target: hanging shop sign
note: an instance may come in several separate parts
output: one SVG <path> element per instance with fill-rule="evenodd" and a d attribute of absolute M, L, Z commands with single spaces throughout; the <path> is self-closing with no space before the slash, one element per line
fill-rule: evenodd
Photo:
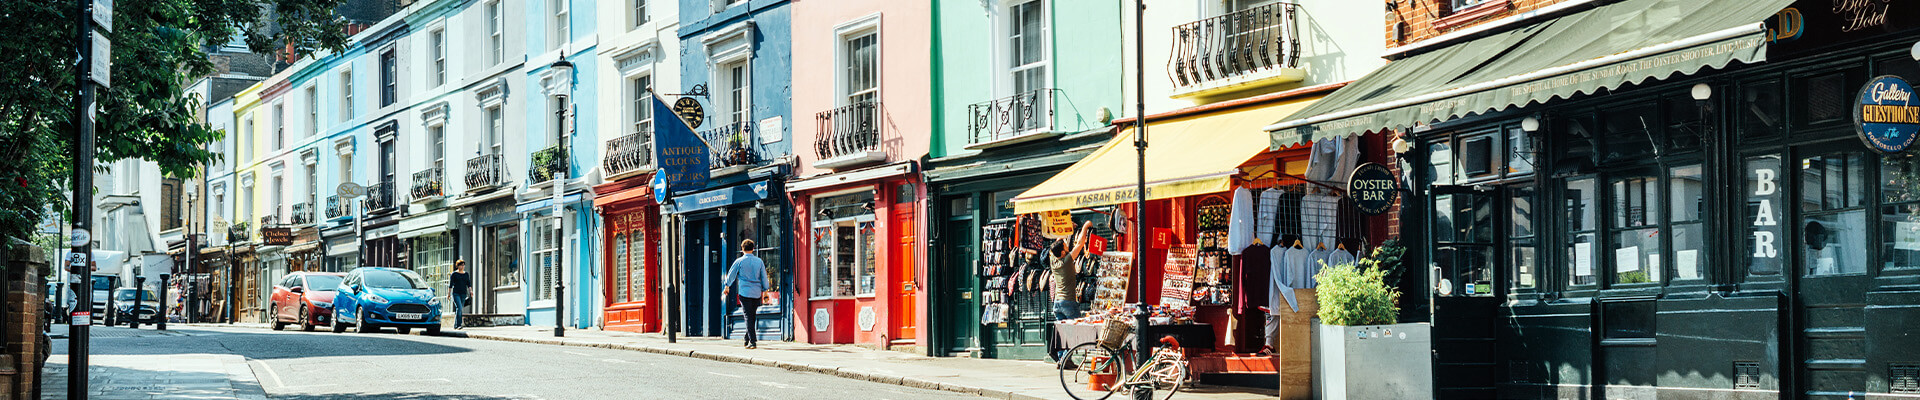
<path fill-rule="evenodd" d="M 1857 133 L 1863 142 L 1873 149 L 1885 153 L 1897 153 L 1905 150 L 1913 144 L 1916 134 L 1920 134 L 1920 107 L 1914 104 L 1914 89 L 1907 81 L 1898 76 L 1884 75 L 1870 80 L 1860 91 L 1855 103 L 1854 118 Z"/>
<path fill-rule="evenodd" d="M 284 227 L 269 227 L 260 229 L 264 244 L 271 246 L 284 246 L 292 244 L 293 238 L 292 228 Z"/>
<path fill-rule="evenodd" d="M 1042 236 L 1051 239 L 1060 239 L 1069 237 L 1074 234 L 1075 228 L 1070 211 L 1065 210 L 1041 212 L 1043 225 Z"/>
<path fill-rule="evenodd" d="M 690 97 L 681 97 L 676 101 L 672 107 L 672 113 L 678 116 L 691 127 L 696 128 L 700 127 L 704 121 L 704 109 L 698 101 Z"/>
<path fill-rule="evenodd" d="M 664 175 L 670 192 L 697 190 L 706 186 L 709 179 L 709 148 L 706 142 L 696 135 L 691 124 L 657 123 L 655 127 L 655 159 L 660 171 L 655 174 Z M 675 113 L 656 97 L 653 101 L 655 115 Z"/>
<path fill-rule="evenodd" d="M 1355 203 L 1358 210 L 1367 215 L 1378 215 L 1386 213 L 1397 200 L 1399 193 L 1398 183 L 1395 175 L 1384 165 L 1376 163 L 1364 163 L 1357 167 L 1349 178 L 1347 184 L 1348 195 Z"/>

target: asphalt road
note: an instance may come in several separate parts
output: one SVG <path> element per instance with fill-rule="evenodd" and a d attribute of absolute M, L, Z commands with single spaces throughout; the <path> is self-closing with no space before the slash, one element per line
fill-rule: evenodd
<path fill-rule="evenodd" d="M 233 354 L 244 356 L 269 396 L 276 399 L 845 399 L 971 399 L 976 397 L 758 366 L 630 351 L 396 334 L 390 329 L 380 334 L 273 331 L 251 328 L 175 327 L 163 335 L 146 328 L 136 332 L 118 328 L 95 329 L 91 353 L 124 355 Z M 55 354 L 64 354 L 66 340 L 57 340 Z"/>

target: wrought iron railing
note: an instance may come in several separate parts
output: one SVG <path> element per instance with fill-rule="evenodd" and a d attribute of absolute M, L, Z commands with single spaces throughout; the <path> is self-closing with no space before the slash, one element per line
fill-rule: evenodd
<path fill-rule="evenodd" d="M 508 182 L 508 173 L 503 155 L 495 154 L 486 154 L 468 160 L 466 165 L 465 180 L 467 191 L 472 192 L 501 186 Z"/>
<path fill-rule="evenodd" d="M 753 128 L 751 122 L 738 122 L 727 124 L 722 124 L 710 129 L 698 132 L 699 136 L 706 141 L 710 149 L 710 169 L 718 169 L 736 166 L 749 166 L 759 163 L 762 159 L 753 132 Z"/>
<path fill-rule="evenodd" d="M 603 167 L 609 175 L 617 175 L 642 169 L 653 164 L 652 155 L 653 150 L 652 135 L 650 131 L 628 135 L 606 141 L 605 159 Z"/>
<path fill-rule="evenodd" d="M 1019 136 L 1040 131 L 1050 131 L 1054 129 L 1056 100 L 1064 95 L 1061 89 L 1037 89 L 994 100 L 969 105 L 969 144 L 985 143 Z"/>
<path fill-rule="evenodd" d="M 368 187 L 365 198 L 362 202 L 365 211 L 370 214 L 394 209 L 396 205 L 395 190 L 395 183 L 389 180 L 377 183 Z"/>
<path fill-rule="evenodd" d="M 293 204 L 291 210 L 292 214 L 290 219 L 293 225 L 301 225 L 312 224 L 315 220 L 313 204 L 305 202 Z"/>
<path fill-rule="evenodd" d="M 265 228 L 276 227 L 280 226 L 278 215 L 267 215 L 269 216 L 264 216 L 259 219 L 259 228 Z M 276 211 L 279 209 L 276 206 Z"/>
<path fill-rule="evenodd" d="M 249 224 L 245 222 L 239 222 L 230 226 L 228 230 L 228 243 L 242 243 L 250 240 L 250 235 Z"/>
<path fill-rule="evenodd" d="M 414 173 L 412 177 L 410 194 L 412 199 L 419 200 L 439 197 L 444 195 L 443 180 L 443 169 L 439 167 L 431 167 L 425 170 Z"/>
<path fill-rule="evenodd" d="M 814 144 L 816 153 L 819 159 L 824 160 L 856 153 L 878 150 L 880 139 L 883 129 L 883 109 L 879 101 L 858 103 L 844 106 L 816 114 L 817 136 Z"/>
<path fill-rule="evenodd" d="M 332 219 L 351 215 L 348 208 L 352 200 L 342 198 L 338 195 L 327 196 L 325 207 L 325 214 L 327 219 Z"/>
<path fill-rule="evenodd" d="M 537 183 L 565 177 L 569 165 L 567 148 L 563 145 L 556 145 L 535 152 L 530 155 L 529 174 L 530 183 Z"/>
<path fill-rule="evenodd" d="M 1275 3 L 1246 9 L 1173 27 L 1173 47 L 1168 66 L 1170 76 L 1176 86 L 1184 88 L 1224 79 L 1253 75 L 1277 69 L 1295 68 L 1298 62 L 1297 4 L 1289 3 Z"/>

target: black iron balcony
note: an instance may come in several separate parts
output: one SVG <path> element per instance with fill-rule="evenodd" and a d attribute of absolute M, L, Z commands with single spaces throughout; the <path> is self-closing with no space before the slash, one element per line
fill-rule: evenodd
<path fill-rule="evenodd" d="M 325 215 L 327 219 L 331 219 L 349 216 L 349 207 L 351 203 L 350 199 L 344 199 L 337 195 L 327 196 L 325 207 Z"/>
<path fill-rule="evenodd" d="M 472 158 L 467 161 L 465 176 L 465 181 L 468 193 L 497 187 L 508 184 L 508 173 L 505 162 L 504 156 L 497 154 L 488 154 Z"/>
<path fill-rule="evenodd" d="M 652 165 L 653 145 L 651 132 L 641 132 L 606 141 L 605 159 L 603 165 L 609 176 L 617 176 L 628 173 L 641 170 Z"/>
<path fill-rule="evenodd" d="M 737 122 L 728 124 L 722 124 L 710 129 L 697 133 L 710 146 L 710 169 L 718 169 L 739 166 L 750 166 L 760 162 L 761 158 L 753 131 L 752 122 Z"/>
<path fill-rule="evenodd" d="M 443 183 L 443 169 L 439 167 L 433 167 L 417 172 L 412 175 L 412 184 L 410 192 L 411 198 L 417 201 L 437 198 L 444 196 Z"/>
<path fill-rule="evenodd" d="M 1064 95 L 1061 89 L 1037 89 L 990 101 L 969 105 L 969 144 L 991 143 L 1039 132 L 1049 132 L 1055 129 L 1055 110 L 1056 100 Z"/>
<path fill-rule="evenodd" d="M 537 183 L 560 178 L 565 178 L 569 164 L 567 150 L 564 145 L 557 145 L 534 152 L 530 155 L 529 172 L 530 183 Z"/>
<path fill-rule="evenodd" d="M 291 221 L 292 225 L 301 225 L 312 224 L 315 220 L 313 204 L 305 202 L 293 204 L 290 210 L 292 210 Z"/>
<path fill-rule="evenodd" d="M 1174 84 L 1183 89 L 1232 78 L 1249 77 L 1259 78 L 1261 74 L 1281 69 L 1296 68 L 1298 60 L 1297 5 L 1290 3 L 1274 3 L 1234 12 L 1173 27 L 1173 46 L 1168 69 Z"/>
<path fill-rule="evenodd" d="M 228 243 L 243 243 L 250 240 L 249 232 L 250 234 L 249 225 L 245 222 L 239 222 L 230 226 L 228 230 Z"/>
<path fill-rule="evenodd" d="M 365 212 L 369 214 L 387 211 L 394 209 L 396 204 L 395 191 L 395 183 L 391 181 L 383 181 L 368 187 L 365 198 L 362 202 Z"/>
<path fill-rule="evenodd" d="M 869 161 L 867 156 L 879 151 L 880 140 L 884 129 L 883 116 L 883 109 L 880 102 L 863 102 L 840 107 L 816 114 L 817 136 L 814 144 L 817 157 L 824 164 L 838 164 L 861 163 Z M 850 163 L 835 162 L 844 160 Z"/>
<path fill-rule="evenodd" d="M 265 228 L 278 227 L 281 225 L 277 215 L 271 215 L 267 216 L 264 216 L 259 219 L 259 228 Z M 279 206 L 274 208 L 278 210 Z"/>

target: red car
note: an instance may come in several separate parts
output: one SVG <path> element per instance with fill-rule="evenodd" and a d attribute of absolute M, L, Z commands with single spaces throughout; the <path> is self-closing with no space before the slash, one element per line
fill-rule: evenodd
<path fill-rule="evenodd" d="M 272 330 L 283 330 L 286 325 L 297 324 L 305 331 L 314 331 L 316 326 L 331 325 L 332 305 L 338 287 L 345 274 L 340 273 L 317 272 L 293 272 L 275 284 L 270 300 L 270 309 L 273 317 Z"/>

